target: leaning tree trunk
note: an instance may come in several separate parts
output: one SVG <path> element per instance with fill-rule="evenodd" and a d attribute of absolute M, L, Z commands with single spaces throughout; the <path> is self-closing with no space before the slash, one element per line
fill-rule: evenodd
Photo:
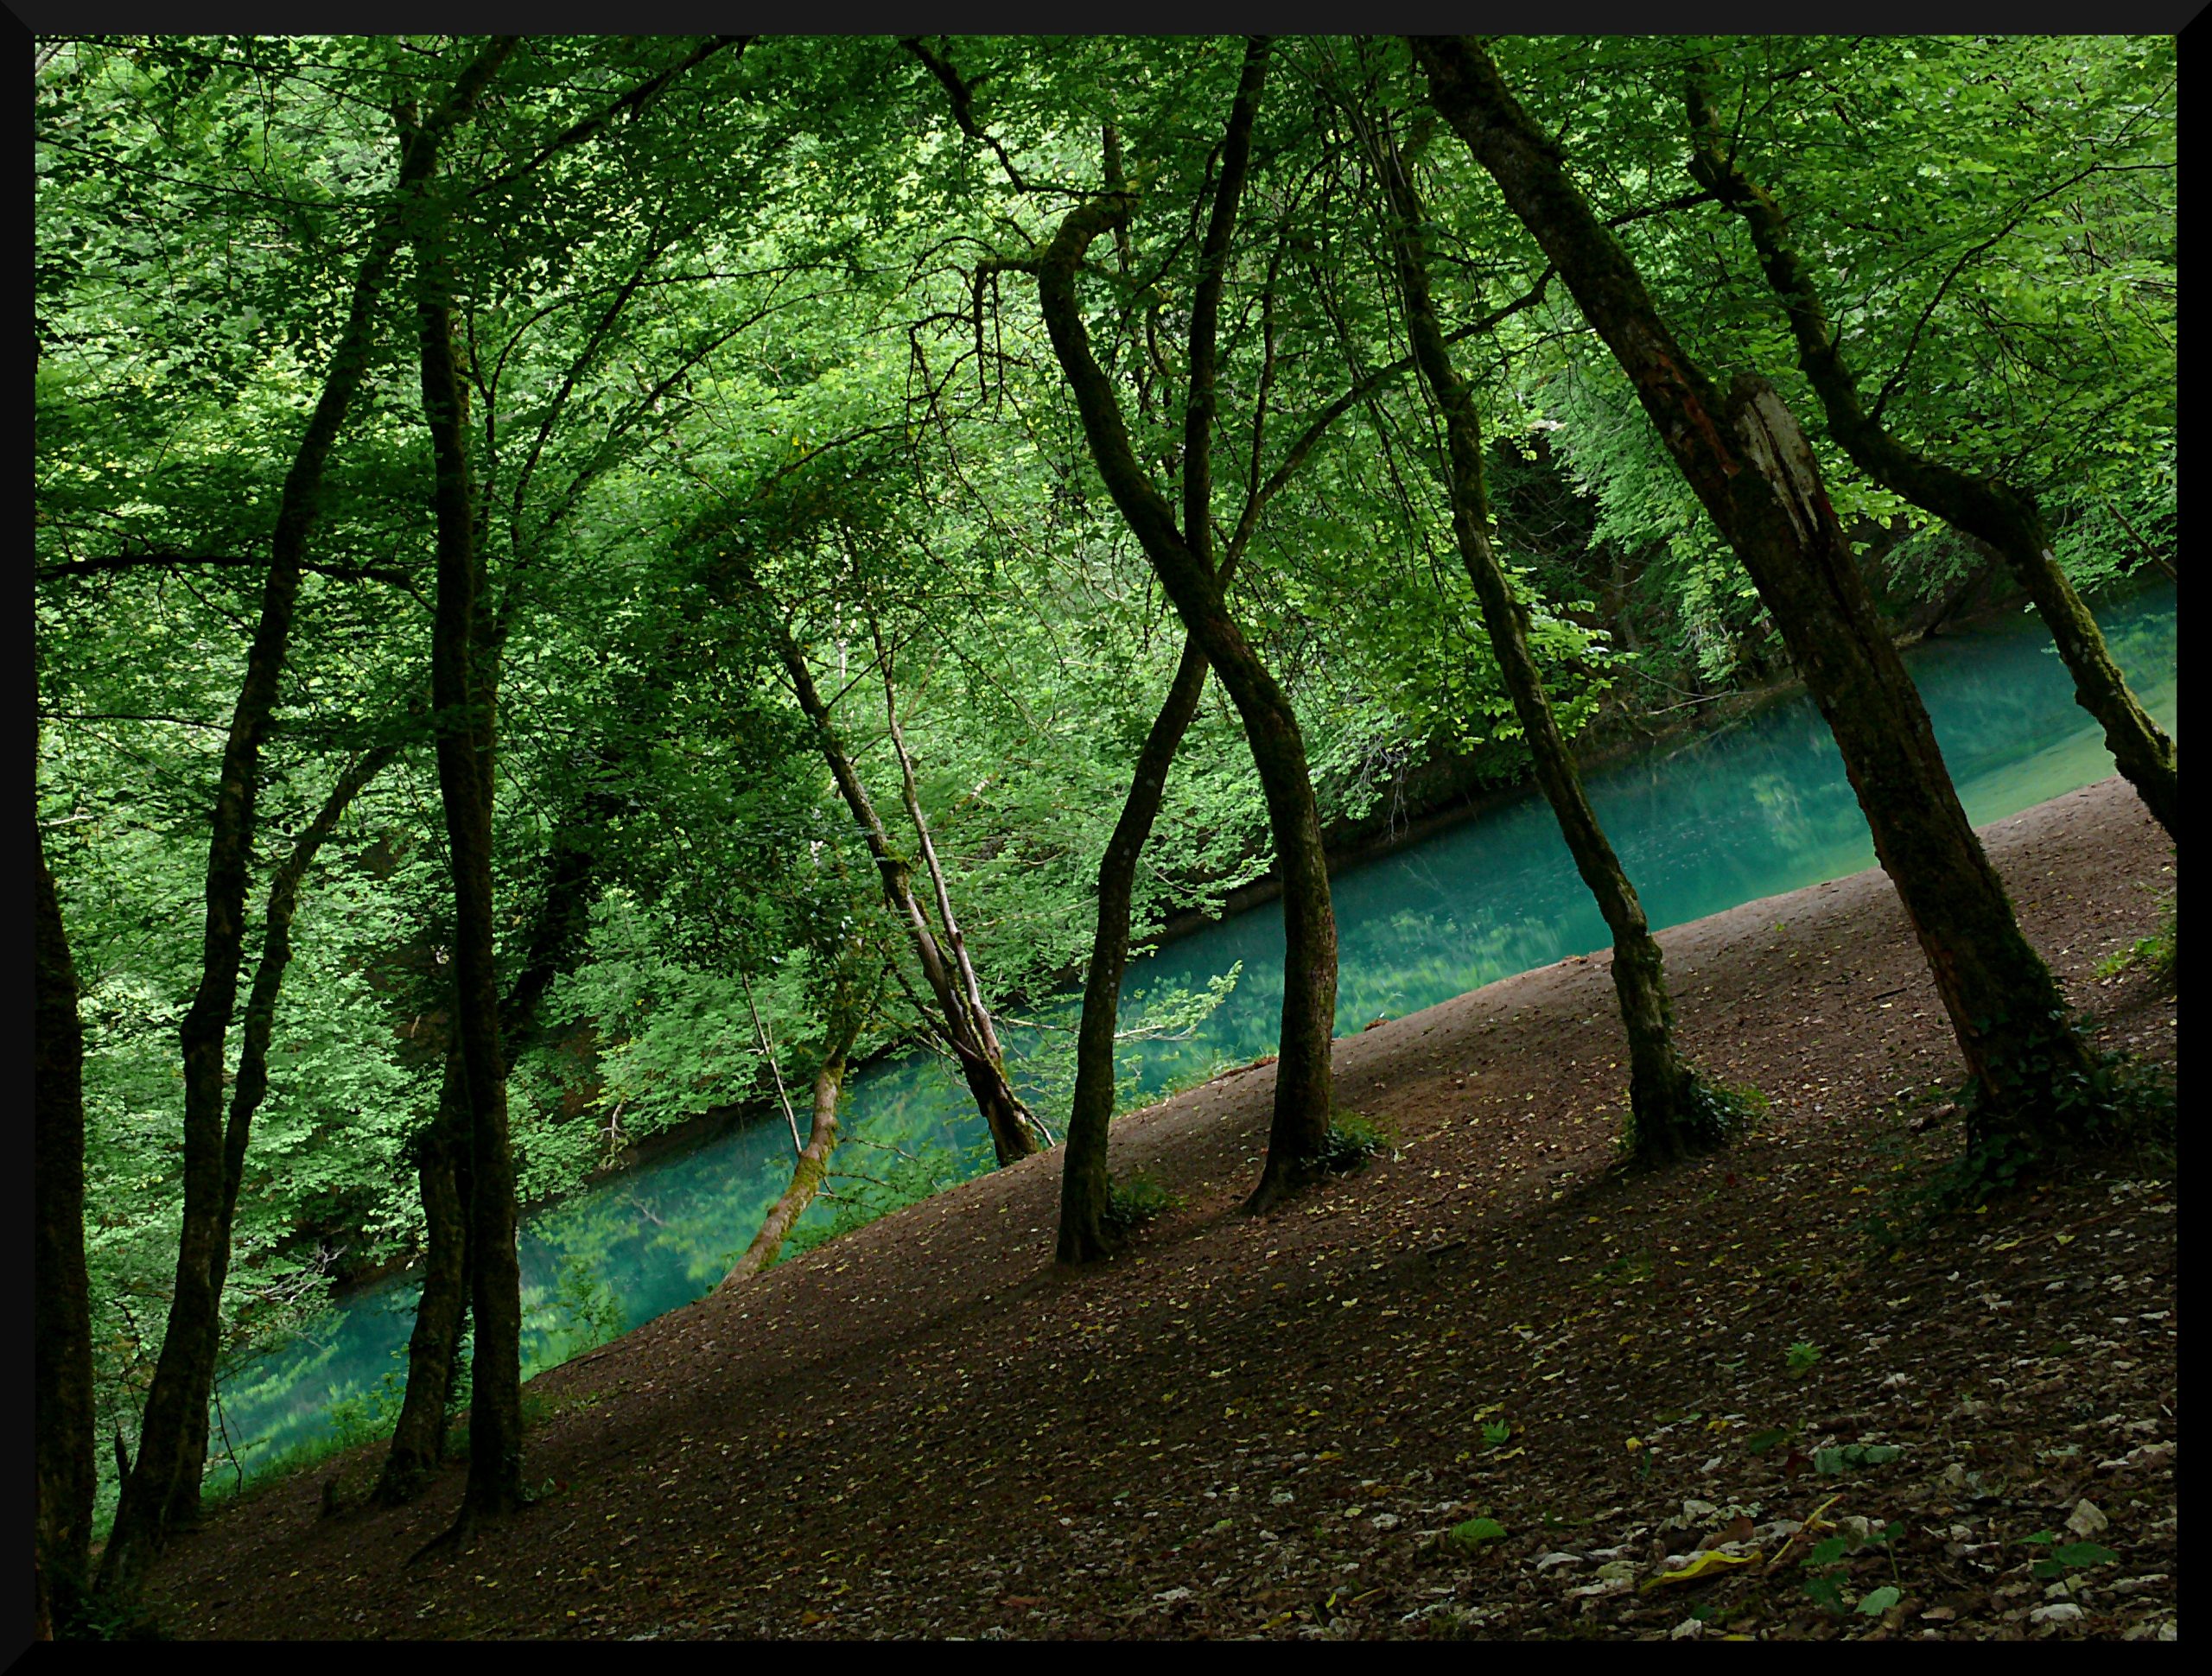
<path fill-rule="evenodd" d="M 200 1346 L 218 1319 L 214 1279 L 225 1153 L 223 1095 L 226 1044 L 242 956 L 245 906 L 261 744 L 275 705 L 295 613 L 306 542 L 318 513 L 327 458 L 369 365 L 378 306 L 413 201 L 434 168 L 442 138 L 467 113 L 516 41 L 510 38 L 488 44 L 461 74 L 442 105 L 404 146 L 393 203 L 371 234 L 329 371 L 280 495 L 262 608 L 226 745 L 212 819 L 201 980 L 181 1030 L 184 1087 L 183 1205 L 171 1311 L 142 1421 L 139 1453 L 126 1479 L 100 1567 L 99 1587 L 120 1603 L 135 1603 L 168 1534 L 167 1519 L 206 1418 L 205 1393 L 194 1399 Z"/>
<path fill-rule="evenodd" d="M 2051 974 L 2020 931 L 2007 897 L 1960 804 L 1917 694 L 1878 616 L 1802 434 L 1778 395 L 1763 379 L 1740 378 L 1725 402 L 1668 331 L 1626 252 L 1589 211 L 1555 146 L 1513 98 L 1480 46 L 1468 38 L 1414 38 L 1414 49 L 1428 73 L 1433 103 L 1500 187 L 1629 377 L 1681 470 L 1743 562 L 1836 739 L 1877 848 L 1922 944 L 1976 1091 L 1970 1135 L 1974 1144 L 2039 1146 L 2078 1137 L 2083 1113 L 2073 1103 L 2091 1063 Z"/>
<path fill-rule="evenodd" d="M 1414 352 L 1446 422 L 1453 529 L 1463 563 L 1480 603 L 1484 625 L 1530 753 L 1533 773 L 1553 809 L 1580 875 L 1594 898 L 1613 936 L 1612 978 L 1630 1050 L 1632 1152 L 1643 1164 L 1659 1164 L 1680 1158 L 1696 1142 L 1712 1140 L 1698 1081 L 1675 1050 L 1662 951 L 1650 932 L 1638 897 L 1587 800 L 1567 741 L 1560 731 L 1528 638 L 1529 613 L 1513 592 L 1491 545 L 1478 416 L 1470 390 L 1454 369 L 1431 295 L 1423 244 L 1423 211 L 1403 164 L 1384 139 L 1376 147 L 1376 162 L 1391 200 L 1392 243 Z"/>
<path fill-rule="evenodd" d="M 1039 1150 L 1027 1109 L 1012 1089 L 1001 1059 L 992 1054 L 974 1020 L 961 978 L 945 956 L 914 888 L 911 867 L 894 847 L 836 733 L 798 646 L 780 623 L 772 624 L 781 660 L 843 799 L 855 819 L 878 869 L 887 903 L 906 928 L 927 983 L 943 1013 L 946 1036 L 993 1140 L 997 1165 L 1002 1167 Z M 741 581 L 747 591 L 759 594 L 758 582 L 739 565 Z"/>
<path fill-rule="evenodd" d="M 827 1163 L 837 1140 L 837 1108 L 849 1054 L 861 1028 L 862 1014 L 856 1007 L 829 1043 L 813 1082 L 811 1124 L 807 1141 L 798 1155 L 789 1185 L 769 1212 L 749 1246 L 716 1289 L 729 1290 L 753 1279 L 773 1263 L 789 1234 L 817 1196 L 827 1178 Z"/>
<path fill-rule="evenodd" d="M 1070 213 L 1036 267 L 1041 311 L 1101 476 L 1181 618 L 1239 712 L 1267 802 L 1285 892 L 1285 985 L 1274 1106 L 1266 1165 L 1246 1208 L 1268 1209 L 1306 1180 L 1326 1144 L 1331 1114 L 1337 942 L 1320 826 L 1300 731 L 1287 698 L 1229 613 L 1210 562 L 1210 509 L 1205 461 L 1215 402 L 1212 336 L 1230 239 L 1249 162 L 1251 131 L 1266 63 L 1266 43 L 1251 42 L 1224 144 L 1221 181 L 1214 196 L 1194 302 L 1184 459 L 1185 516 L 1182 530 L 1137 461 L 1113 388 L 1092 352 L 1076 288 L 1077 271 L 1090 244 L 1128 214 L 1126 196 L 1095 200 Z"/>
<path fill-rule="evenodd" d="M 521 1476 L 520 1307 L 515 1193 L 499 1030 L 493 896 L 491 787 L 480 759 L 489 729 L 478 710 L 488 699 L 478 665 L 479 584 L 463 389 L 454 359 L 445 229 L 431 222 L 416 237 L 423 409 L 435 460 L 437 587 L 432 663 L 439 778 L 446 822 L 455 909 L 454 1020 L 470 1119 L 468 1154 L 473 1186 L 469 1219 L 470 1298 L 474 1322 L 469 1469 L 457 1533 L 477 1520 L 513 1512 L 526 1501 Z"/>
<path fill-rule="evenodd" d="M 1822 404 L 1832 436 L 1853 462 L 1882 486 L 1996 549 L 2044 621 L 2075 684 L 2076 702 L 2099 722 L 2117 766 L 2177 844 L 2177 775 L 2175 743 L 2156 724 L 2128 687 L 2092 614 L 2057 563 L 2037 500 L 2027 490 L 1995 478 L 1977 478 L 1906 447 L 1862 402 L 1857 381 L 1843 359 L 1815 286 L 1789 243 L 1787 219 L 1770 195 L 1752 182 L 1728 153 L 1715 115 L 1694 79 L 1689 91 L 1694 175 L 1745 220 L 1772 289 L 1783 303 L 1798 347 L 1799 363 Z"/>
<path fill-rule="evenodd" d="M 84 1168 L 83 1046 L 77 978 L 53 879 L 45 863 L 42 832 L 35 832 L 34 1056 L 33 1361 L 35 1510 L 35 1561 L 41 1604 L 67 1617 L 87 1582 L 96 1478 L 95 1412 L 88 1284 L 84 1239 Z"/>
<path fill-rule="evenodd" d="M 1168 769 L 1199 707 L 1208 666 L 1198 643 L 1187 635 L 1175 675 L 1139 755 L 1123 808 L 1099 864 L 1096 921 L 1078 1032 L 1076 1076 L 1065 1138 L 1057 1256 L 1063 1262 L 1086 1263 L 1109 1255 L 1114 1246 L 1105 1222 L 1110 1193 L 1107 1139 L 1115 1099 L 1115 1049 L 1120 989 L 1127 963 L 1132 898 L 1138 860 L 1161 806 Z"/>

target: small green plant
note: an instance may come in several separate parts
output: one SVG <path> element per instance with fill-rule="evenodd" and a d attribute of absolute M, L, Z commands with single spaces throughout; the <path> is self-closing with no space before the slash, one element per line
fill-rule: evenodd
<path fill-rule="evenodd" d="M 1793 1377 L 1803 1377 L 1821 1359 L 1821 1353 L 1817 1347 L 1809 1343 L 1801 1341 L 1789 1345 L 1785 1352 L 1785 1363 L 1788 1373 Z"/>
<path fill-rule="evenodd" d="M 1391 1139 L 1376 1121 L 1360 1113 L 1347 1113 L 1333 1118 L 1321 1149 L 1313 1161 L 1316 1168 L 1325 1174 L 1338 1175 L 1356 1171 L 1373 1158 L 1392 1150 Z"/>
<path fill-rule="evenodd" d="M 1508 1534 L 1505 1527 L 1496 1520 L 1487 1517 L 1477 1517 L 1454 1525 L 1447 1533 L 1447 1540 L 1455 1546 L 1471 1551 L 1487 1543 L 1502 1540 Z"/>
<path fill-rule="evenodd" d="M 1880 1548 L 1890 1559 L 1893 1584 L 1876 1589 L 1857 1601 L 1853 1609 L 1866 1616 L 1878 1616 L 1901 1598 L 1892 1541 L 1904 1532 L 1903 1521 L 1892 1521 L 1878 1528 L 1865 1528 L 1850 1526 L 1815 1543 L 1801 1565 L 1810 1575 L 1803 1581 L 1804 1592 L 1826 1611 L 1841 1617 L 1847 1610 L 1843 1591 L 1848 1560 L 1868 1548 Z"/>
<path fill-rule="evenodd" d="M 1862 1467 L 1885 1464 L 1898 1457 L 1903 1452 L 1901 1446 L 1891 1444 L 1865 1444 L 1854 1443 L 1849 1444 L 1817 1450 L 1813 1457 L 1815 1471 L 1825 1476 L 1840 1476 Z"/>
<path fill-rule="evenodd" d="M 2177 905 L 2169 905 L 2158 930 L 2148 936 L 2139 939 L 2099 963 L 2095 974 L 2101 979 L 2111 979 L 2138 965 L 2158 975 L 2171 975 L 2177 970 Z"/>
<path fill-rule="evenodd" d="M 1503 1446 L 1510 1438 L 1512 1431 L 1510 1425 L 1502 1421 L 1491 1421 L 1484 1423 L 1480 1430 L 1485 1444 L 1489 1447 L 1494 1449 Z"/>
<path fill-rule="evenodd" d="M 1103 1219 L 1108 1232 L 1116 1239 L 1126 1237 L 1134 1228 L 1173 1208 L 1179 1201 L 1161 1182 L 1147 1173 L 1139 1172 L 1124 1180 L 1111 1184 Z"/>
<path fill-rule="evenodd" d="M 1692 1076 L 1679 1121 L 1683 1140 L 1692 1152 L 1705 1152 L 1724 1146 L 1750 1131 L 1764 1118 L 1768 1109 L 1767 1098 L 1755 1085 L 1726 1085 Z M 1616 1151 L 1624 1158 L 1635 1158 L 1638 1152 L 1638 1134 L 1632 1108 L 1624 1121 L 1615 1141 Z"/>
<path fill-rule="evenodd" d="M 2057 1533 L 2046 1530 L 2020 1539 L 2025 1546 L 2050 1546 L 2052 1552 L 2034 1560 L 2031 1568 L 2033 1576 L 2039 1580 L 2052 1581 L 2077 1571 L 2113 1563 L 2122 1557 L 2115 1551 L 2092 1541 L 2060 1542 Z"/>
<path fill-rule="evenodd" d="M 1761 1431 L 1752 1434 L 1744 1441 L 1745 1448 L 1753 1455 L 1763 1455 L 1789 1441 L 1796 1431 L 1793 1425 Z"/>

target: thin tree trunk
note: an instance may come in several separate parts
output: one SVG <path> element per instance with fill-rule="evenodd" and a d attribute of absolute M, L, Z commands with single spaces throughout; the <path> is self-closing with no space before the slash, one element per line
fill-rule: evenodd
<path fill-rule="evenodd" d="M 454 1019 L 470 1118 L 470 1298 L 474 1322 L 468 1475 L 456 1537 L 479 1520 L 511 1513 L 524 1504 L 519 1358 L 520 1310 L 516 1207 L 500 1036 L 492 874 L 492 811 L 484 759 L 490 733 L 488 683 L 480 665 L 480 567 L 474 544 L 474 498 L 467 450 L 465 396 L 453 352 L 449 271 L 444 226 L 427 219 L 416 240 L 423 411 L 436 463 L 437 587 L 432 663 L 439 775 L 454 893 L 455 928 Z"/>
<path fill-rule="evenodd" d="M 872 617 L 870 624 L 883 679 L 888 732 L 901 770 L 902 800 L 916 831 L 918 844 L 931 884 L 946 945 L 950 949 L 978 1042 L 987 1054 L 1003 1069 L 1003 1053 L 990 1013 L 953 910 L 948 886 L 920 801 L 912 764 L 897 715 L 891 656 Z M 1034 1126 L 1033 1113 L 1027 1121 Z"/>
<path fill-rule="evenodd" d="M 1763 379 L 1740 378 L 1726 402 L 1669 333 L 1628 256 L 1589 211 L 1555 147 L 1513 99 L 1478 43 L 1462 38 L 1414 38 L 1414 53 L 1427 71 L 1433 103 L 1494 179 L 1559 270 L 1586 318 L 1626 371 L 1679 467 L 1745 565 L 1835 736 L 1878 850 L 1923 946 L 1977 1093 L 1970 1129 L 1974 1144 L 2040 1146 L 2076 1137 L 2082 1116 L 2071 1101 L 2091 1067 L 2055 981 L 2020 931 L 2007 898 L 1959 803 L 1917 694 L 1878 616 L 1801 430 L 1777 394 Z"/>
<path fill-rule="evenodd" d="M 1306 1180 L 1326 1144 L 1331 1113 L 1337 941 L 1319 823 L 1300 732 L 1287 700 L 1228 611 L 1211 563 L 1210 480 L 1205 462 L 1215 404 L 1212 338 L 1231 231 L 1249 164 L 1251 128 L 1265 69 L 1267 45 L 1251 42 L 1229 127 L 1194 301 L 1184 461 L 1184 529 L 1137 462 L 1111 385 L 1093 356 L 1076 289 L 1076 272 L 1090 244 L 1128 213 L 1127 198 L 1101 199 L 1071 211 L 1037 266 L 1040 307 L 1101 476 L 1184 622 L 1239 711 L 1266 797 L 1284 886 L 1285 983 L 1274 1105 L 1266 1163 L 1247 1209 L 1268 1209 Z"/>
<path fill-rule="evenodd" d="M 443 1458 L 448 1396 L 457 1372 L 458 1353 L 469 1289 L 467 1241 L 470 1196 L 463 1189 L 462 1156 L 470 1139 L 465 1077 L 457 1043 L 448 1043 L 437 1114 L 416 1142 L 418 1184 L 427 1224 L 423 1278 L 409 1344 L 407 1376 L 401 1413 L 371 1499 L 381 1506 L 397 1506 L 415 1499 Z"/>
<path fill-rule="evenodd" d="M 791 1183 L 768 1213 L 754 1238 L 716 1290 L 723 1292 L 741 1286 L 766 1269 L 775 1260 L 789 1234 L 816 1197 L 826 1178 L 828 1160 L 837 1141 L 837 1108 L 847 1060 L 865 1015 L 855 1007 L 829 1042 L 813 1083 L 811 1122 L 808 1140 L 796 1159 Z"/>
<path fill-rule="evenodd" d="M 2116 765 L 2177 845 L 2177 778 L 2175 746 L 2134 696 L 2109 651 L 2094 619 L 2057 562 L 2036 498 L 2024 488 L 1995 478 L 1977 478 L 1906 447 L 1862 402 L 1856 378 L 1845 363 L 1815 284 L 1789 242 L 1787 219 L 1771 197 L 1750 180 L 1729 153 L 1716 117 L 1694 77 L 1689 87 L 1693 174 L 1745 222 L 1772 290 L 1782 302 L 1797 345 L 1799 363 L 1824 408 L 1831 435 L 1854 463 L 1881 486 L 1996 549 L 2041 615 L 2075 683 L 2075 701 L 2098 721 Z"/>
<path fill-rule="evenodd" d="M 460 1347 L 468 1314 L 467 1218 L 474 1195 L 467 1163 L 470 1133 L 465 1084 L 455 1044 L 449 1039 L 437 1112 L 416 1146 L 418 1183 L 426 1222 L 423 1289 L 409 1344 L 409 1367 L 401 1414 L 372 1498 L 384 1506 L 411 1501 L 442 1459 L 450 1394 L 460 1371 Z M 606 790 L 595 785 L 582 797 L 571 822 L 554 835 L 549 880 L 525 947 L 523 964 L 499 1010 L 499 1034 L 504 1063 L 509 1069 L 543 1028 L 539 1006 L 587 925 L 596 865 L 592 835 L 614 808 Z M 480 759 L 489 759 L 493 740 L 479 735 Z"/>
<path fill-rule="evenodd" d="M 88 1581 L 96 1476 L 95 1413 L 88 1284 L 84 1239 L 84 1168 L 83 1046 L 77 978 L 55 889 L 43 854 L 43 833 L 36 831 L 35 911 L 33 1358 L 35 1508 L 35 1563 L 42 1604 L 60 1606 L 65 1619 Z"/>
<path fill-rule="evenodd" d="M 172 1530 L 192 1526 L 199 1519 L 208 1435 L 205 1415 L 211 1401 L 221 1342 L 219 1306 L 231 1254 L 232 1234 L 252 1122 L 268 1088 L 268 1061 L 276 1005 L 292 954 L 291 928 L 303 879 L 353 799 L 398 753 L 397 743 L 376 747 L 349 764 L 272 879 L 264 918 L 264 942 L 243 1022 L 240 1052 L 225 1135 L 223 1183 L 211 1273 L 211 1299 L 216 1310 L 200 1348 L 200 1360 L 191 1371 L 201 1421 L 188 1436 L 168 1514 Z"/>
<path fill-rule="evenodd" d="M 812 725 L 826 761 L 876 863 L 887 905 L 906 927 L 928 985 L 944 1013 L 947 1038 L 992 1136 L 997 1164 L 1002 1167 L 1039 1150 L 1027 1110 L 1012 1089 L 1001 1060 L 989 1052 L 973 1021 L 963 987 L 938 940 L 913 887 L 911 866 L 895 849 L 833 727 L 798 646 L 779 622 L 772 622 L 780 656 L 801 708 Z M 756 579 L 737 562 L 742 586 L 756 594 L 760 591 Z"/>
<path fill-rule="evenodd" d="M 1199 707 L 1209 664 L 1195 638 L 1186 635 L 1174 677 L 1139 755 L 1124 806 L 1099 865 L 1097 917 L 1077 1038 L 1077 1072 L 1065 1138 L 1057 1255 L 1063 1262 L 1084 1263 L 1108 1256 L 1114 1247 L 1105 1222 L 1110 1193 L 1107 1139 L 1115 1099 L 1115 1047 L 1121 983 L 1126 969 L 1133 891 L 1138 860 L 1161 806 L 1168 769 Z"/>
<path fill-rule="evenodd" d="M 392 206 L 377 224 L 356 278 L 348 314 L 317 403 L 280 494 L 261 613 L 225 749 L 212 820 L 201 981 L 181 1030 L 184 1088 L 183 1204 L 171 1311 L 143 1415 L 138 1457 L 126 1480 L 99 1571 L 99 1589 L 122 1603 L 134 1603 L 164 1542 L 179 1476 L 206 1422 L 206 1396 L 194 1402 L 200 1348 L 215 1317 L 214 1278 L 225 1151 L 223 1089 L 226 1035 L 236 998 L 261 743 L 276 702 L 296 604 L 303 550 L 317 514 L 328 454 L 369 365 L 377 308 L 410 209 L 434 167 L 442 138 L 465 116 L 516 41 L 510 37 L 488 44 L 460 77 L 442 105 L 404 148 Z"/>
<path fill-rule="evenodd" d="M 1612 977 L 1630 1051 L 1632 1149 L 1639 1161 L 1656 1165 L 1681 1157 L 1695 1143 L 1720 1138 L 1707 1132 L 1698 1081 L 1675 1051 L 1662 950 L 1651 935 L 1638 898 L 1586 797 L 1571 752 L 1559 728 L 1528 639 L 1529 613 L 1514 592 L 1491 545 L 1479 422 L 1471 394 L 1452 365 L 1431 295 L 1421 231 L 1425 214 L 1401 158 L 1380 138 L 1375 157 L 1390 198 L 1392 240 L 1410 338 L 1424 378 L 1446 421 L 1453 529 L 1465 569 L 1474 587 L 1490 640 L 1530 752 L 1534 775 L 1554 811 L 1568 848 L 1613 936 Z"/>

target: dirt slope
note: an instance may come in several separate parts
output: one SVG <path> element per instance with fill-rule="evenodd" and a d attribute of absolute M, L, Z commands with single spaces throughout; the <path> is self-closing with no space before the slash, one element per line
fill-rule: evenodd
<path fill-rule="evenodd" d="M 1640 1179 L 1607 1167 L 1624 1079 L 1603 957 L 1527 973 L 1338 1044 L 1338 1101 L 1394 1128 L 1398 1152 L 1262 1222 L 1236 1214 L 1265 1134 L 1272 1070 L 1242 1070 L 1116 1126 L 1116 1171 L 1150 1170 L 1183 1198 L 1111 1267 L 1070 1275 L 1051 1263 L 1056 1154 L 976 1181 L 772 1271 L 747 1292 L 675 1312 L 537 1381 L 529 1474 L 550 1486 L 540 1503 L 458 1559 L 406 1563 L 458 1505 L 458 1466 L 414 1509 L 319 1516 L 320 1482 L 273 1484 L 179 1543 L 158 1583 L 170 1631 L 201 1636 L 1308 1635 L 2159 1635 L 2176 1621 L 2176 1185 L 2139 1167 L 2100 1171 L 1897 1247 L 1869 1239 L 1869 1216 L 1907 1216 L 1910 1190 L 1960 1140 L 1927 1087 L 1958 1073 L 1931 987 L 1887 881 L 1871 872 L 1665 932 L 1684 1040 L 1710 1073 L 1764 1089 L 1772 1107 L 1758 1133 L 1721 1156 Z M 2173 887 L 2172 849 L 2117 779 L 1985 830 L 2029 930 L 2111 1044 L 2171 1063 L 2176 1051 L 2172 980 L 2094 977 L 2099 961 L 2153 929 Z M 1808 1570 L 1812 1544 L 1895 1522 L 1891 1541 Z M 1694 1581 L 1640 1586 L 1731 1538 L 1720 1552 L 1762 1556 Z M 2080 1533 L 2095 1540 L 2046 1578 L 2031 1563 Z M 1481 1515 L 1505 1533 L 1468 1546 L 1441 1533 Z M 367 1453 L 342 1463 L 349 1490 L 374 1470 Z M 1833 1616 L 1802 1585 L 1833 1579 Z"/>

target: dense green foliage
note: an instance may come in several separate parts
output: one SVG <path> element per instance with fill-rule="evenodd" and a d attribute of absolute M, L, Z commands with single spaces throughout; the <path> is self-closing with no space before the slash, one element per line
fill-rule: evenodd
<path fill-rule="evenodd" d="M 922 985 L 783 678 L 772 625 L 805 648 L 880 809 L 899 808 L 885 713 L 885 654 L 968 944 L 995 1000 L 1039 1006 L 1080 971 L 1099 856 L 1182 636 L 1139 551 L 1100 489 L 1037 314 L 1028 259 L 1074 201 L 1114 186 L 1100 142 L 1113 128 L 1136 196 L 1084 276 L 1101 356 L 1140 416 L 1138 451 L 1172 476 L 1182 420 L 1173 348 L 1194 285 L 1198 219 L 1242 48 L 1231 40 L 942 41 L 923 54 L 873 39 L 773 38 L 721 50 L 572 139 L 609 103 L 682 61 L 692 43 L 647 39 L 531 37 L 446 168 L 477 456 L 480 543 L 502 637 L 496 828 L 501 954 L 518 971 L 561 835 L 589 850 L 589 924 L 522 1048 L 512 1093 L 525 1202 L 572 1189 L 625 1146 L 718 1107 L 775 1110 L 764 1040 L 801 1089 L 823 1027 L 822 996 L 851 942 L 892 974 L 855 1058 L 916 1039 Z M 267 536 L 397 152 L 390 108 L 447 83 L 473 43 L 450 38 L 45 40 L 38 48 L 35 144 L 38 796 L 86 1000 L 88 1248 L 104 1421 L 127 1437 L 158 1344 L 179 1214 L 177 1029 L 197 980 L 207 816 L 254 619 Z M 1500 64 L 1550 130 L 1706 364 L 1758 368 L 1806 412 L 1787 331 L 1739 228 L 1687 169 L 1681 76 L 1713 64 L 1735 140 L 1794 218 L 1855 361 L 1916 445 L 2011 476 L 2044 498 L 2063 562 L 2086 593 L 2150 564 L 2171 567 L 2176 530 L 2175 48 L 2123 37 L 1507 40 Z M 1420 133 L 1418 81 L 1402 45 L 1311 39 L 1284 45 L 1227 278 L 1217 506 L 1230 518 L 1300 432 L 1360 389 L 1262 517 L 1230 602 L 1292 696 L 1326 818 L 1347 832 L 1525 766 L 1449 530 L 1434 416 L 1409 376 L 1376 195 L 1343 111 L 1385 110 Z M 385 302 L 369 383 L 335 457 L 264 758 L 253 911 L 351 752 L 397 737 L 400 759 L 356 801 L 307 884 L 223 1310 L 240 1348 L 287 1330 L 342 1277 L 405 1260 L 422 1237 L 410 1141 L 436 1104 L 451 932 L 427 721 L 431 469 L 404 287 Z M 1654 717 L 1787 671 L 1748 583 L 1527 235 L 1456 146 L 1417 149 L 1440 300 L 1458 327 L 1526 300 L 1459 351 L 1485 406 L 1502 552 L 1534 613 L 1533 641 L 1568 730 L 1649 728 Z M 1273 863 L 1266 814 L 1235 715 L 1211 688 L 1170 783 L 1135 892 L 1135 936 L 1215 908 Z M 1827 451 L 1821 464 L 1902 633 L 2006 586 L 1962 539 L 1915 514 Z M 834 1232 L 951 1174 L 944 1160 L 897 1159 L 838 1208 Z M 1069 1072 L 1039 1062 L 1039 1114 L 1056 1126 Z"/>

